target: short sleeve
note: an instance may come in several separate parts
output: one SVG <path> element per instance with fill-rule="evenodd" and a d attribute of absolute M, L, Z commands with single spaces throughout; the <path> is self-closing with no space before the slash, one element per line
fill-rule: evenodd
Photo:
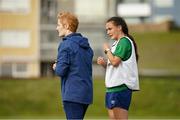
<path fill-rule="evenodd" d="M 131 42 L 125 37 L 124 37 L 119 40 L 121 41 L 119 41 L 117 46 L 113 54 L 118 57 L 120 57 L 123 61 L 127 61 L 125 60 L 129 59 L 130 55 L 131 57 L 132 49 Z"/>

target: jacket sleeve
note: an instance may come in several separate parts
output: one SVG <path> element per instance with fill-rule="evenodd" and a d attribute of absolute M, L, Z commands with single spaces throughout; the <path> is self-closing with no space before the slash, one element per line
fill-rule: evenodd
<path fill-rule="evenodd" d="M 58 53 L 56 67 L 55 72 L 58 76 L 62 77 L 68 74 L 68 73 L 70 62 L 69 48 L 67 44 L 63 43 L 59 46 L 58 51 Z"/>

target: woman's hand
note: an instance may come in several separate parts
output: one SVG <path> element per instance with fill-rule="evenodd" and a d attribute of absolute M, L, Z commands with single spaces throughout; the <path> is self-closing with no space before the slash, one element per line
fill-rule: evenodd
<path fill-rule="evenodd" d="M 97 58 L 97 64 L 100 65 L 101 65 L 105 68 L 106 68 L 106 64 L 107 64 L 106 60 L 102 57 L 101 56 Z"/>

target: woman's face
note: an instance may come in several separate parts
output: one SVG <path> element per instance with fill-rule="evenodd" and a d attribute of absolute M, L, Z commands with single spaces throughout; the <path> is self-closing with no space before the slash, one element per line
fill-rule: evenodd
<path fill-rule="evenodd" d="M 58 20 L 58 21 L 56 29 L 57 30 L 60 37 L 64 37 L 66 34 L 67 29 L 65 28 L 59 19 Z"/>
<path fill-rule="evenodd" d="M 107 22 L 106 25 L 106 30 L 107 34 L 111 39 L 118 40 L 120 37 L 121 31 L 120 26 L 116 26 L 112 23 L 114 22 L 109 21 L 111 22 Z"/>

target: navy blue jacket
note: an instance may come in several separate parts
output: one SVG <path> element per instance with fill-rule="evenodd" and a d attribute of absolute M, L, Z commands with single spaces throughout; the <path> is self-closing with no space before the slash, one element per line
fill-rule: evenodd
<path fill-rule="evenodd" d="M 93 99 L 93 92 L 92 73 L 92 66 L 93 52 L 88 42 L 88 39 L 82 36 L 81 34 L 77 33 L 73 33 L 63 38 L 63 40 L 60 44 L 58 48 L 58 52 L 57 61 L 55 72 L 57 75 L 61 77 L 61 87 L 62 97 L 63 101 L 67 101 L 80 103 L 85 104 L 91 104 Z"/>

